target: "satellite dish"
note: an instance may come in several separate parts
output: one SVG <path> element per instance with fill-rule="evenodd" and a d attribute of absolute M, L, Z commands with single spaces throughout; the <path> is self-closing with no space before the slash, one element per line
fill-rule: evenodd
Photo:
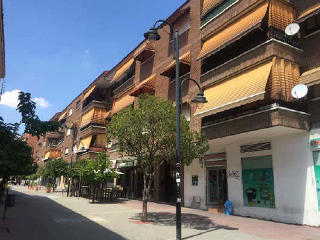
<path fill-rule="evenodd" d="M 291 93 L 293 97 L 293 98 L 298 99 L 300 99 L 306 96 L 308 92 L 308 87 L 306 85 L 302 84 L 299 84 L 297 85 L 293 88 Z"/>
<path fill-rule="evenodd" d="M 292 23 L 288 25 L 285 30 L 285 34 L 289 36 L 293 36 L 297 34 L 299 32 L 300 28 L 299 24 L 295 23 Z"/>

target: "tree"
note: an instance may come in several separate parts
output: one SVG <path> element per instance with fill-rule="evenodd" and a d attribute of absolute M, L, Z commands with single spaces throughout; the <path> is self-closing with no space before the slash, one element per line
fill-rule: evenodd
<path fill-rule="evenodd" d="M 62 157 L 58 158 L 49 160 L 45 163 L 43 171 L 43 175 L 44 177 L 48 177 L 53 179 L 53 192 L 55 188 L 55 179 L 58 177 L 62 176 L 66 176 L 69 170 L 68 166 L 69 166 L 67 162 L 64 161 Z"/>
<path fill-rule="evenodd" d="M 111 122 L 106 126 L 108 142 L 112 139 L 117 139 L 119 144 L 119 152 L 137 158 L 137 166 L 143 171 L 143 198 L 142 221 L 147 221 L 147 204 L 155 172 L 165 160 L 171 161 L 175 161 L 175 140 L 176 120 L 175 109 L 171 102 L 154 96 L 144 95 L 140 95 L 138 102 L 138 108 L 125 108 L 111 118 Z M 207 137 L 202 134 L 191 130 L 188 122 L 183 115 L 181 118 L 181 164 L 189 165 L 196 158 L 202 157 L 209 148 Z"/>
<path fill-rule="evenodd" d="M 79 168 L 78 172 L 79 176 L 82 174 L 82 179 L 89 184 L 92 189 L 93 192 L 92 197 L 92 202 L 94 202 L 94 199 L 97 187 L 99 186 L 99 184 L 103 183 L 110 179 L 116 178 L 119 176 L 118 175 L 115 170 L 111 168 L 112 165 L 105 152 L 101 152 L 94 158 L 96 159 L 92 159 L 80 160 L 75 166 L 75 168 Z"/>

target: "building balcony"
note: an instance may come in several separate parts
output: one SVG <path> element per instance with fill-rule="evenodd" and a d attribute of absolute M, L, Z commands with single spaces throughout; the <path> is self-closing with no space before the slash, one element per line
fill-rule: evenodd
<path fill-rule="evenodd" d="M 79 137 L 82 138 L 87 137 L 85 136 L 100 134 L 104 134 L 106 133 L 105 128 L 105 126 L 103 125 L 99 125 L 101 126 L 96 125 L 92 124 L 94 125 L 91 125 L 87 127 L 80 131 Z"/>
<path fill-rule="evenodd" d="M 46 134 L 47 138 L 57 139 L 63 136 L 64 132 L 62 129 L 57 131 L 51 132 L 49 132 Z"/>
<path fill-rule="evenodd" d="M 93 100 L 82 109 L 82 112 L 84 112 L 88 111 L 93 108 L 105 108 L 107 109 L 111 107 L 111 104 L 107 104 L 103 102 L 99 101 Z"/>
<path fill-rule="evenodd" d="M 131 78 L 126 81 L 118 87 L 117 88 L 113 90 L 113 96 L 118 96 L 122 93 L 123 93 L 128 90 L 132 87 L 134 86 L 134 84 L 135 76 L 132 76 Z"/>

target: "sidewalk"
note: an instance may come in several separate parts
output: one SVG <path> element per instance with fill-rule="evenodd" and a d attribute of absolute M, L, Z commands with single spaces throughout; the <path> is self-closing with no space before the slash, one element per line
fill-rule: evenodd
<path fill-rule="evenodd" d="M 155 203 L 148 203 L 148 223 L 140 222 L 142 205 L 141 201 L 134 200 L 105 203 L 90 204 L 88 199 L 72 197 L 67 197 L 60 192 L 47 194 L 43 189 L 37 192 L 21 187 L 13 187 L 17 195 L 16 206 L 8 211 L 8 219 L 5 223 L 10 230 L 7 240 L 31 239 L 35 240 L 46 238 L 46 240 L 94 239 L 136 240 L 175 240 L 175 206 Z M 182 239 L 209 240 L 213 239 L 257 240 L 320 240 L 320 229 L 306 226 L 298 226 L 227 215 L 210 213 L 206 211 L 182 208 Z M 38 232 L 33 233 L 30 229 L 36 228 Z M 0 240 L 4 236 L 0 232 Z"/>

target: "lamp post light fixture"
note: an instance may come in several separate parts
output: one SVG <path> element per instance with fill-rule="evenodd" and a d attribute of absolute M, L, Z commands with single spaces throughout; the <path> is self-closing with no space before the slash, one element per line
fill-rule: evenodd
<path fill-rule="evenodd" d="M 162 39 L 161 38 L 156 27 L 157 23 L 162 23 L 167 24 L 170 28 L 170 35 L 173 39 L 173 58 L 176 62 L 176 68 L 175 66 L 176 73 L 175 82 L 176 112 L 176 239 L 181 240 L 181 195 L 180 191 L 181 177 L 180 175 L 181 171 L 180 148 L 180 132 L 181 128 L 180 123 L 181 105 L 182 101 L 181 96 L 181 88 L 182 84 L 186 81 L 192 81 L 197 84 L 200 91 L 192 101 L 192 102 L 196 103 L 199 107 L 203 106 L 207 101 L 199 84 L 196 80 L 189 78 L 185 79 L 180 83 L 179 79 L 180 75 L 179 69 L 180 67 L 179 52 L 179 30 L 174 31 L 172 24 L 164 20 L 157 20 L 154 24 L 150 30 L 144 34 L 145 39 L 152 42 Z"/>

